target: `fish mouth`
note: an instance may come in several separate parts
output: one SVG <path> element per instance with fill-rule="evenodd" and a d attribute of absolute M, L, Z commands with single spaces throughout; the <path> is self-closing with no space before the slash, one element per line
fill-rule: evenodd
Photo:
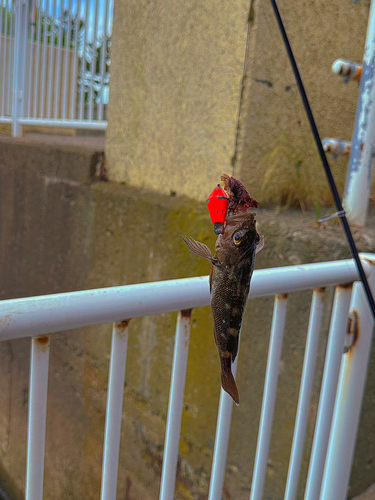
<path fill-rule="evenodd" d="M 223 223 L 219 222 L 213 224 L 213 230 L 216 235 L 219 235 L 223 233 L 224 226 Z"/>

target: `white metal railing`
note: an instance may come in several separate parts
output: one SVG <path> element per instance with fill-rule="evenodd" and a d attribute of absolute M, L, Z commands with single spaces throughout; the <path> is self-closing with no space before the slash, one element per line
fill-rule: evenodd
<path fill-rule="evenodd" d="M 361 283 L 355 281 L 359 277 L 353 260 L 337 261 L 254 271 L 249 298 L 276 294 L 257 447 L 250 500 L 262 500 L 276 395 L 283 334 L 287 309 L 288 293 L 313 288 L 313 295 L 295 429 L 285 495 L 285 500 L 295 500 L 306 428 L 325 290 L 326 286 L 336 286 L 315 433 L 304 500 L 345 500 L 349 481 L 369 357 L 374 323 Z M 116 496 L 120 437 L 128 332 L 130 318 L 179 311 L 177 323 L 164 452 L 160 500 L 172 500 L 174 495 L 190 330 L 191 309 L 209 305 L 210 297 L 207 276 L 175 280 L 2 301 L 0 303 L 0 341 L 32 336 L 29 400 L 26 500 L 41 500 L 43 496 L 43 479 L 50 333 L 102 323 L 113 322 L 109 384 L 106 417 L 101 500 L 115 500 Z M 221 390 L 209 495 L 209 500 L 219 500 L 222 494 L 233 404 L 231 398 Z M 375 291 L 375 255 L 363 254 L 361 258 L 371 287 Z M 350 322 L 352 335 L 348 335 L 348 322 L 351 310 Z"/>
<path fill-rule="evenodd" d="M 105 129 L 107 125 L 106 119 L 109 90 L 109 77 L 113 0 L 0 0 L 0 122 L 12 123 L 13 135 L 21 135 L 22 125 L 36 125 L 94 129 Z"/>

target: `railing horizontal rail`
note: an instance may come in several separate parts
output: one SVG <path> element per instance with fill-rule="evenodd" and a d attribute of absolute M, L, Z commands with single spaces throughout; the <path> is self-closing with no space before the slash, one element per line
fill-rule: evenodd
<path fill-rule="evenodd" d="M 86 129 L 107 130 L 107 121 L 84 120 L 62 119 L 57 119 L 53 118 L 49 119 L 39 118 L 20 118 L 17 122 L 21 125 L 32 125 L 52 127 L 60 127 L 82 129 Z"/>
<path fill-rule="evenodd" d="M 0 301 L 0 341 L 45 334 L 103 323 L 118 322 L 126 319 L 206 306 L 210 305 L 210 296 L 208 284 L 208 276 L 174 280 L 81 291 L 18 299 Z M 358 279 L 357 269 L 353 260 L 338 261 L 259 270 L 254 272 L 249 298 L 253 298 L 352 282 Z M 363 261 L 365 272 L 369 274 L 369 263 Z"/>

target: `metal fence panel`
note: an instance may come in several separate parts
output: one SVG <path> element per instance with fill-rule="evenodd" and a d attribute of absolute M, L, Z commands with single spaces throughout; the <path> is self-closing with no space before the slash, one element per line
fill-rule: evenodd
<path fill-rule="evenodd" d="M 79 0 L 75 2 L 71 0 L 1 0 L 0 17 L 0 122 L 13 123 L 13 135 L 21 135 L 23 125 L 33 125 L 96 129 L 106 129 L 107 124 L 106 120 L 109 95 L 109 77 L 113 0 Z"/>

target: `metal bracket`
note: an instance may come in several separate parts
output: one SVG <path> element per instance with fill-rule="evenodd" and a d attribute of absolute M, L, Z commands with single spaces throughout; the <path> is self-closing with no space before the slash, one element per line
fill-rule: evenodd
<path fill-rule="evenodd" d="M 362 72 L 362 65 L 353 62 L 348 60 L 338 59 L 332 64 L 332 70 L 336 75 L 342 76 L 344 84 L 350 81 L 355 81 L 359 82 L 361 78 Z"/>
<path fill-rule="evenodd" d="M 346 216 L 345 210 L 341 210 L 333 214 L 321 217 L 318 221 L 319 223 L 326 222 L 333 219 L 337 217 L 342 217 Z"/>
<path fill-rule="evenodd" d="M 330 153 L 335 160 L 338 156 L 343 155 L 347 156 L 350 154 L 352 145 L 351 142 L 342 140 L 337 138 L 326 138 L 322 140 L 323 149 L 326 153 Z"/>

